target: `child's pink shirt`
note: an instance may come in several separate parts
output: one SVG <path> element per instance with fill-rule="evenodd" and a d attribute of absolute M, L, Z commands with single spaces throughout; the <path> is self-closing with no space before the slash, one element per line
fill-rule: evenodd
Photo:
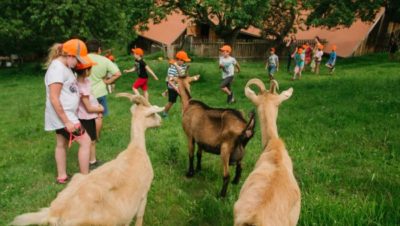
<path fill-rule="evenodd" d="M 92 95 L 91 90 L 90 80 L 87 78 L 86 77 L 83 83 L 82 83 L 78 81 L 78 86 L 80 97 L 82 98 L 82 96 L 87 96 L 89 97 L 89 101 L 92 106 L 98 106 L 99 104 L 96 98 Z M 81 119 L 87 120 L 96 118 L 98 117 L 98 113 L 91 113 L 87 112 L 87 111 L 82 101 L 83 100 L 81 100 L 79 104 L 78 111 L 78 118 Z"/>

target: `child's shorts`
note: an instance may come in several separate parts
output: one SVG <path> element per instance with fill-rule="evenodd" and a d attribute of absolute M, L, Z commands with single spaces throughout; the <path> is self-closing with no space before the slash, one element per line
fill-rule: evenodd
<path fill-rule="evenodd" d="M 220 86 L 220 88 L 222 88 L 226 87 L 230 88 L 230 86 L 234 78 L 234 76 L 230 76 L 225 78 L 224 78 L 221 83 Z"/>
<path fill-rule="evenodd" d="M 144 91 L 147 91 L 148 87 L 147 85 L 148 79 L 149 78 L 141 78 L 139 77 L 135 82 L 132 87 L 133 88 L 137 89 L 140 88 Z"/>
<path fill-rule="evenodd" d="M 87 120 L 83 119 L 79 119 L 80 122 L 83 127 L 87 132 L 91 139 L 93 141 L 97 140 L 97 136 L 96 129 L 95 119 L 91 119 Z"/>
<path fill-rule="evenodd" d="M 300 72 L 302 72 L 300 71 L 304 68 L 298 65 L 296 65 L 294 69 L 294 71 L 296 74 Z"/>
<path fill-rule="evenodd" d="M 274 75 L 276 73 L 277 69 L 275 65 L 272 65 L 268 66 L 268 71 L 269 75 Z"/>
<path fill-rule="evenodd" d="M 55 130 L 55 133 L 58 134 L 62 135 L 66 140 L 70 140 L 70 138 L 71 134 L 65 129 L 67 128 L 63 128 Z M 79 136 L 85 133 L 85 127 L 80 127 L 80 128 L 73 132 L 73 136 Z"/>
<path fill-rule="evenodd" d="M 178 95 L 179 95 L 176 91 L 175 89 L 168 87 L 168 102 L 172 103 L 176 103 Z"/>

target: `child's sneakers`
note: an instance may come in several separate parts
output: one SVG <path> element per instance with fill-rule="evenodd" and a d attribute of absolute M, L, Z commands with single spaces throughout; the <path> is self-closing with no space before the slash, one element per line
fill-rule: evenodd
<path fill-rule="evenodd" d="M 227 103 L 230 104 L 235 102 L 235 100 L 233 92 L 232 91 L 230 95 L 228 95 Z"/>

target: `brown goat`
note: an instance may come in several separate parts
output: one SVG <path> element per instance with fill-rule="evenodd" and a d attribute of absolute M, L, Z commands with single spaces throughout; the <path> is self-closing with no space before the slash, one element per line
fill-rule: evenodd
<path fill-rule="evenodd" d="M 242 186 L 239 198 L 234 206 L 234 226 L 247 226 L 251 225 L 264 226 L 292 226 L 296 225 L 299 218 L 301 203 L 300 190 L 293 173 L 293 169 L 292 162 L 283 141 L 279 138 L 276 123 L 279 105 L 286 100 L 292 95 L 293 89 L 291 88 L 279 94 L 276 93 L 277 82 L 272 79 L 270 90 L 266 91 L 263 83 L 258 79 L 251 79 L 247 84 L 245 90 L 245 94 L 257 107 L 258 113 L 260 120 L 262 136 L 262 142 L 264 149 L 254 169 L 250 174 Z M 258 96 L 248 87 L 253 84 L 257 85 L 260 89 L 260 93 Z"/>
<path fill-rule="evenodd" d="M 146 151 L 145 136 L 145 132 L 147 128 L 157 127 L 161 125 L 161 118 L 155 113 L 160 112 L 164 109 L 156 106 L 151 106 L 144 97 L 125 93 L 117 95 L 127 97 L 133 102 L 137 104 L 131 107 L 132 118 L 131 129 L 131 141 L 126 149 L 119 154 L 117 158 L 103 165 L 86 175 L 76 174 L 66 188 L 62 190 L 48 208 L 44 208 L 35 213 L 29 213 L 17 216 L 11 224 L 14 225 L 27 225 L 34 224 L 58 226 L 87 226 L 91 225 L 102 226 L 128 226 L 136 215 L 136 226 L 141 226 L 146 205 L 147 197 L 153 178 L 153 171 L 151 163 Z"/>
<path fill-rule="evenodd" d="M 236 164 L 236 173 L 232 183 L 237 184 L 240 179 L 242 168 L 241 161 L 245 152 L 245 147 L 249 140 L 253 137 L 254 133 L 255 121 L 254 112 L 250 112 L 249 121 L 247 123 L 241 112 L 234 109 L 228 109 L 212 108 L 199 101 L 191 99 L 190 92 L 190 82 L 199 78 L 186 76 L 177 78 L 179 90 L 181 97 L 183 111 L 182 122 L 184 131 L 187 137 L 189 149 L 189 168 L 187 173 L 187 177 L 194 177 L 194 144 L 196 143 L 198 147 L 197 154 L 197 171 L 201 171 L 201 159 L 203 150 L 210 153 L 216 154 L 221 156 L 223 167 L 223 185 L 220 194 L 224 198 L 226 195 L 227 189 L 230 178 L 229 171 L 229 165 Z"/>

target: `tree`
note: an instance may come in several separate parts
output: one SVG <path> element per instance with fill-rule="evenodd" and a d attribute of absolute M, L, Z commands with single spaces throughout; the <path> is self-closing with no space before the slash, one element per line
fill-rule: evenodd
<path fill-rule="evenodd" d="M 305 24 L 311 26 L 315 26 L 331 28 L 339 26 L 343 26 L 348 27 L 352 25 L 357 19 L 361 19 L 363 21 L 372 21 L 380 8 L 380 7 L 385 6 L 386 0 L 334 0 L 336 1 L 328 0 L 304 0 L 302 4 L 304 10 L 309 10 L 311 13 L 307 17 Z M 399 0 L 393 0 L 394 2 Z"/>
<path fill-rule="evenodd" d="M 1 12 L 0 13 L 0 47 L 2 54 L 19 53 L 44 53 L 54 42 L 62 42 L 72 37 L 88 38 L 96 38 L 106 42 L 110 40 L 124 42 L 135 37 L 133 26 L 140 23 L 146 23 L 149 17 L 158 17 L 161 10 L 155 7 L 154 1 L 128 0 L 116 0 L 112 1 L 104 0 L 82 0 L 78 1 L 68 0 L 63 1 L 41 0 L 22 0 L 18 1 L 8 0 L 2 0 L 0 3 Z"/>
<path fill-rule="evenodd" d="M 169 0 L 163 5 L 170 9 L 179 9 L 186 15 L 194 19 L 197 23 L 209 25 L 219 37 L 223 38 L 226 43 L 232 44 L 236 39 L 241 29 L 247 29 L 252 25 L 258 27 L 262 26 L 265 16 L 270 13 L 270 7 L 269 0 L 190 0 Z"/>

